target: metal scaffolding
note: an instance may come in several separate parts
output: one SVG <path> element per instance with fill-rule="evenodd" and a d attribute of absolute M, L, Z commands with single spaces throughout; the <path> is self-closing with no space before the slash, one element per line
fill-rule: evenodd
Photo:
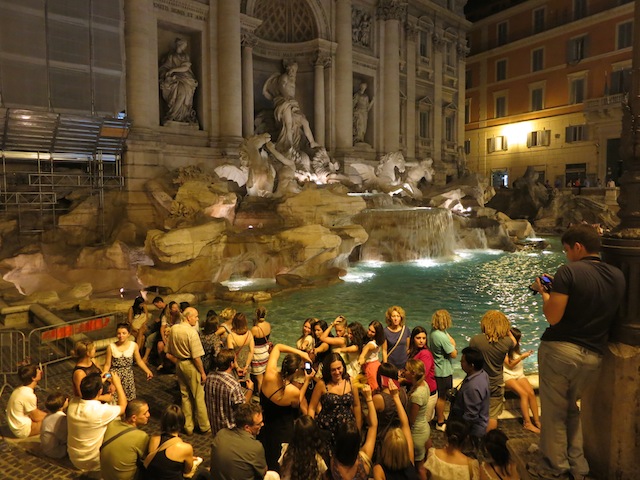
<path fill-rule="evenodd" d="M 67 212 L 67 207 L 63 197 L 78 190 L 98 197 L 99 211 L 98 223 L 104 235 L 104 194 L 106 189 L 122 189 L 124 182 L 122 174 L 122 156 L 130 126 L 129 120 L 125 117 L 103 117 L 44 112 L 20 109 L 0 109 L 0 155 L 2 163 L 0 174 L 0 209 L 16 214 L 20 233 L 39 233 L 55 228 L 58 216 Z"/>

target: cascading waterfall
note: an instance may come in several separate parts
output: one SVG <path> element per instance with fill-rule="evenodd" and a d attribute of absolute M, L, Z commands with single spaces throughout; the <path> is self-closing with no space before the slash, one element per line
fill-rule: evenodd
<path fill-rule="evenodd" d="M 363 226 L 369 235 L 369 239 L 360 249 L 360 260 L 367 261 L 401 262 L 429 258 L 445 257 L 453 254 L 456 246 L 454 227 L 451 212 L 447 209 L 418 207 L 416 208 L 388 209 L 368 209 L 361 212 L 354 220 Z"/>

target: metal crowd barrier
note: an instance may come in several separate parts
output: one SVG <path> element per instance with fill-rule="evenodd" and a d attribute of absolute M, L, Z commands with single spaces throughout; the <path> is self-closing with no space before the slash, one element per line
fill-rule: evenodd
<path fill-rule="evenodd" d="M 26 350 L 25 335 L 21 331 L 15 330 L 0 330 L 0 377 L 2 380 L 2 385 L 0 388 L 0 398 L 6 387 L 14 388 L 9 382 L 7 376 L 17 374 L 19 364 L 25 360 L 26 356 Z"/>
<path fill-rule="evenodd" d="M 46 326 L 34 329 L 29 333 L 28 340 L 29 356 L 32 362 L 41 364 L 43 370 L 44 388 L 48 388 L 47 383 L 47 369 L 50 365 L 70 359 L 72 355 L 72 351 L 77 341 L 89 339 L 100 346 L 103 340 L 107 338 L 111 339 L 115 337 L 117 324 L 127 319 L 122 312 L 113 312 L 71 321 L 61 324 Z"/>

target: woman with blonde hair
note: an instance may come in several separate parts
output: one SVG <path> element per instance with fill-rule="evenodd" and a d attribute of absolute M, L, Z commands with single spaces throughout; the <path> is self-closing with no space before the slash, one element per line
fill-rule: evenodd
<path fill-rule="evenodd" d="M 490 389 L 490 401 L 489 422 L 487 426 L 487 432 L 497 428 L 499 415 L 503 412 L 504 388 L 503 368 L 505 357 L 511 348 L 515 346 L 517 342 L 510 330 L 511 326 L 509 320 L 501 311 L 491 310 L 485 313 L 481 321 L 481 332 L 470 339 L 469 346 L 477 349 L 482 353 L 484 361 L 484 370 L 489 375 Z"/>
<path fill-rule="evenodd" d="M 227 336 L 231 333 L 232 327 L 232 322 L 237 312 L 236 310 L 230 307 L 224 308 L 219 314 L 220 319 L 221 317 L 222 322 L 216 333 L 218 335 L 221 337 L 223 345 L 227 345 Z"/>
<path fill-rule="evenodd" d="M 94 361 L 96 350 L 94 343 L 89 340 L 82 340 L 77 342 L 71 354 L 76 357 L 76 364 L 72 372 L 73 392 L 76 397 L 81 397 L 80 386 L 81 381 L 89 374 L 96 373 L 102 375 L 102 371 Z M 113 394 L 115 390 L 110 383 L 107 386 L 109 391 L 100 395 L 96 398 L 102 402 L 111 402 L 113 399 Z"/>
<path fill-rule="evenodd" d="M 396 366 L 400 371 L 404 369 L 408 356 L 410 337 L 410 331 L 405 324 L 406 318 L 405 310 L 399 306 L 393 306 L 388 308 L 385 314 L 385 318 L 387 326 L 384 329 L 386 344 L 383 348 L 382 353 L 382 358 L 384 362 L 388 362 Z"/>
<path fill-rule="evenodd" d="M 390 393 L 394 403 L 399 420 L 400 426 L 389 429 L 384 436 L 379 454 L 378 462 L 373 469 L 373 476 L 374 480 L 418 480 L 419 477 L 414 466 L 414 446 L 408 418 L 399 396 L 399 391 L 393 382 L 389 386 Z"/>
<path fill-rule="evenodd" d="M 256 309 L 256 314 L 251 331 L 254 341 L 254 349 L 251 361 L 251 374 L 256 378 L 257 392 L 261 391 L 261 386 L 269 356 L 270 344 L 269 339 L 271 331 L 271 327 L 270 323 L 266 321 L 267 310 L 261 306 Z"/>
<path fill-rule="evenodd" d="M 451 316 L 447 310 L 441 309 L 435 312 L 432 317 L 432 327 L 429 337 L 429 348 L 432 354 L 435 366 L 435 376 L 438 393 L 438 399 L 436 405 L 436 414 L 437 420 L 436 429 L 440 431 L 444 431 L 444 413 L 446 405 L 446 392 L 453 387 L 453 367 L 452 360 L 457 357 L 456 342 L 446 330 L 452 326 Z"/>

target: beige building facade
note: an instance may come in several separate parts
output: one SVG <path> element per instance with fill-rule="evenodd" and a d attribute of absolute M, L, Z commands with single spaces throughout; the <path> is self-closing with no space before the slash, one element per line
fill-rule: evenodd
<path fill-rule="evenodd" d="M 529 167 L 534 167 L 542 180 L 548 180 L 551 185 L 565 186 L 580 181 L 581 185 L 605 184 L 609 179 L 617 182 L 621 173 L 622 161 L 619 151 L 623 101 L 630 85 L 633 25 L 633 3 L 616 0 L 530 0 L 525 2 L 486 2 L 501 7 L 469 12 L 469 18 L 475 21 L 469 36 L 471 52 L 466 68 L 465 145 L 469 167 L 491 177 L 494 186 L 509 185 Z"/>

